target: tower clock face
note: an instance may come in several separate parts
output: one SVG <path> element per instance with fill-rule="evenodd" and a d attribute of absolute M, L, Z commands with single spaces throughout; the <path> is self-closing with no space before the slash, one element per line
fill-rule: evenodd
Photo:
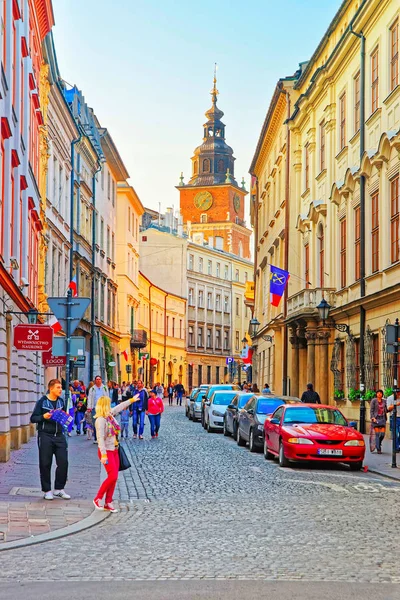
<path fill-rule="evenodd" d="M 211 193 L 207 191 L 201 191 L 195 196 L 194 201 L 195 207 L 200 210 L 205 211 L 206 211 L 212 206 L 213 202 L 213 197 Z"/>
<path fill-rule="evenodd" d="M 235 194 L 233 200 L 233 205 L 236 212 L 237 213 L 239 212 L 240 206 L 240 196 L 237 194 Z"/>

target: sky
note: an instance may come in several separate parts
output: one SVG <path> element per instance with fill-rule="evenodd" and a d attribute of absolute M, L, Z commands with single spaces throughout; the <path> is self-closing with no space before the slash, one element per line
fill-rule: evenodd
<path fill-rule="evenodd" d="M 93 108 L 102 126 L 108 129 L 130 174 L 130 181 L 144 205 L 155 209 L 179 206 L 179 195 L 174 186 L 178 184 L 181 171 L 187 183 L 191 172 L 191 157 L 196 146 L 202 144 L 204 113 L 210 107 L 214 62 L 218 64 L 219 108 L 225 112 L 226 141 L 233 148 L 236 159 L 235 176 L 239 183 L 244 176 L 248 190 L 250 178 L 248 172 L 268 106 L 278 79 L 293 74 L 300 63 L 310 58 L 340 5 L 342 0 L 203 0 L 199 2 L 158 0 L 53 0 L 55 19 L 54 35 L 57 57 L 62 78 L 81 89 L 89 106 Z"/>

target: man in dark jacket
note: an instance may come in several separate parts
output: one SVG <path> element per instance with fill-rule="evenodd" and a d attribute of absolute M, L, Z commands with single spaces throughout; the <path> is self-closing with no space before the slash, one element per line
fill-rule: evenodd
<path fill-rule="evenodd" d="M 65 410 L 65 403 L 61 397 L 62 391 L 62 386 L 60 380 L 56 379 L 49 380 L 48 388 L 49 392 L 38 400 L 30 419 L 32 423 L 36 423 L 38 435 L 39 459 L 40 474 L 42 490 L 46 500 L 53 500 L 54 496 L 64 499 L 70 499 L 69 495 L 65 493 L 64 488 L 67 480 L 68 468 L 68 457 L 66 437 L 62 425 L 56 421 L 51 419 L 51 411 L 57 409 Z M 54 453 L 57 466 L 55 474 L 55 482 L 54 495 L 51 490 L 51 469 Z"/>
<path fill-rule="evenodd" d="M 177 406 L 179 404 L 181 407 L 182 405 L 182 398 L 185 392 L 184 387 L 182 384 L 183 383 L 177 383 L 174 387 L 174 391 L 176 395 Z"/>
<path fill-rule="evenodd" d="M 146 390 L 143 385 L 143 383 L 140 379 L 137 383 L 136 389 L 134 390 L 132 395 L 138 394 L 140 399 L 136 402 L 130 405 L 130 409 L 132 413 L 133 439 L 137 439 L 138 426 L 139 424 L 139 439 L 143 440 L 144 427 L 145 423 L 145 416 L 148 404 L 148 394 Z"/>
<path fill-rule="evenodd" d="M 321 404 L 320 398 L 318 393 L 313 389 L 313 384 L 308 382 L 307 386 L 307 390 L 303 393 L 301 398 L 301 402 L 308 404 Z"/>

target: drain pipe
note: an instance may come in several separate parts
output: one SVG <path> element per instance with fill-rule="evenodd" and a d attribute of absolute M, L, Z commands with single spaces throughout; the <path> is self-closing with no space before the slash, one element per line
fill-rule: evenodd
<path fill-rule="evenodd" d="M 92 269 L 91 294 L 91 327 L 90 350 L 89 378 L 92 382 L 94 378 L 94 370 L 95 326 L 95 296 L 96 292 L 95 279 L 96 251 L 96 207 L 96 175 L 101 171 L 102 167 L 101 163 L 98 161 L 98 167 L 92 177 L 92 204 L 93 208 L 92 215 L 93 215 L 92 222 L 92 257 L 91 265 Z"/>

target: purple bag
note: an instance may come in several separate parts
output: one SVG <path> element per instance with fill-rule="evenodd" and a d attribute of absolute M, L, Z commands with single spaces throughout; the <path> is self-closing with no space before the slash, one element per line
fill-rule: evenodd
<path fill-rule="evenodd" d="M 51 411 L 51 416 L 50 418 L 55 421 L 61 425 L 65 427 L 68 427 L 72 422 L 73 424 L 73 417 L 61 409 L 56 409 Z"/>

